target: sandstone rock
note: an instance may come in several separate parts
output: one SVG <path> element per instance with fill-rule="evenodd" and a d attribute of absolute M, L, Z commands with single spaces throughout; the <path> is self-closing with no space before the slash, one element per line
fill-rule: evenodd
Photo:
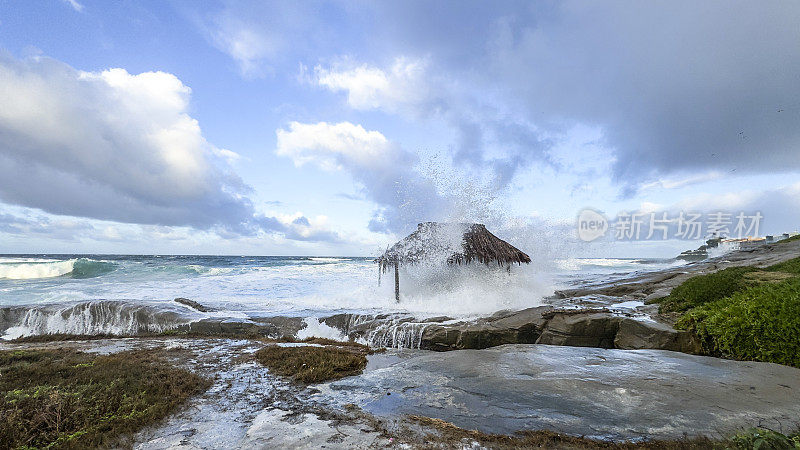
<path fill-rule="evenodd" d="M 236 321 L 237 322 L 228 321 L 224 321 L 216 319 L 206 319 L 193 322 L 179 328 L 188 332 L 206 336 L 244 337 L 260 335 L 263 336 L 269 336 L 268 332 L 260 332 L 258 325 L 253 323 Z"/>
<path fill-rule="evenodd" d="M 647 304 L 651 304 L 664 297 L 668 296 L 672 292 L 673 287 L 664 287 L 655 290 L 644 298 L 644 302 Z"/>
<path fill-rule="evenodd" d="M 581 312 L 577 313 L 567 312 L 555 312 L 547 323 L 536 343 L 553 345 L 587 347 L 614 348 L 614 341 L 622 318 L 609 312 Z"/>
<path fill-rule="evenodd" d="M 276 316 L 278 317 L 273 317 L 257 319 L 253 321 L 243 321 L 212 319 L 206 319 L 186 324 L 178 329 L 206 336 L 235 337 L 247 338 L 248 337 L 268 337 L 277 338 L 285 336 L 295 336 L 298 330 L 302 328 L 303 322 L 301 318 Z"/>
<path fill-rule="evenodd" d="M 195 301 L 185 298 L 179 297 L 172 300 L 178 303 L 182 304 L 196 310 L 200 312 L 211 312 L 216 310 L 205 306 Z"/>
<path fill-rule="evenodd" d="M 438 418 L 467 429 L 475 429 L 488 433 L 513 433 L 519 430 L 547 429 L 558 432 L 604 439 L 630 439 L 638 443 L 642 437 L 679 440 L 696 435 L 723 436 L 748 427 L 761 426 L 779 430 L 789 428 L 800 415 L 800 369 L 766 363 L 733 361 L 658 350 L 630 351 L 536 345 L 508 345 L 485 350 L 467 350 L 437 354 L 426 352 L 412 353 L 403 358 L 392 355 L 376 355 L 370 359 L 391 361 L 363 374 L 332 382 L 329 390 L 340 395 L 341 402 L 355 403 L 369 412 L 390 417 L 412 414 Z"/>
<path fill-rule="evenodd" d="M 543 314 L 553 309 L 548 306 L 542 306 L 515 312 L 501 312 L 490 317 L 471 322 L 441 325 L 430 325 L 424 329 L 419 348 L 440 351 L 463 349 L 480 349 L 513 343 L 534 343 L 540 334 L 543 326 L 547 321 Z"/>
<path fill-rule="evenodd" d="M 656 349 L 677 351 L 685 353 L 696 354 L 703 353 L 700 344 L 692 334 L 684 331 L 679 331 L 666 324 L 654 321 L 642 321 L 624 317 L 619 323 L 618 330 L 614 340 L 614 347 L 620 349 Z"/>

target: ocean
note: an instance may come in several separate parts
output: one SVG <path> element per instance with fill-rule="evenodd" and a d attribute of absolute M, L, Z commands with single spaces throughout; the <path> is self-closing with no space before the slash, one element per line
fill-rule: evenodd
<path fill-rule="evenodd" d="M 602 282 L 683 263 L 672 259 L 583 258 L 511 267 L 511 272 L 491 266 L 419 267 L 401 271 L 401 303 L 394 301 L 392 273 L 384 274 L 380 286 L 377 265 L 367 257 L 203 256 L 159 255 L 0 255 L 0 337 L 7 339 L 29 335 L 53 333 L 129 335 L 144 331 L 163 331 L 187 322 L 213 317 L 223 320 L 244 321 L 265 317 L 286 316 L 313 319 L 339 313 L 362 314 L 400 314 L 417 318 L 444 316 L 461 319 L 491 314 L 499 310 L 520 309 L 544 304 L 555 289 Z M 172 300 L 178 297 L 188 298 L 212 309 L 204 314 Z M 316 330 L 320 335 L 331 330 Z"/>

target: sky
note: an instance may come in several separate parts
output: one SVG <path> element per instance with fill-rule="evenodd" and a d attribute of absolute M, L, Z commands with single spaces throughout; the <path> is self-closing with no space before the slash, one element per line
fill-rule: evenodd
<path fill-rule="evenodd" d="M 202 1 L 0 0 L 0 253 L 256 254 L 261 255 L 374 255 L 424 221 L 481 222 L 531 253 L 548 256 L 672 256 L 704 239 L 621 239 L 615 235 L 620 214 L 667 217 L 675 228 L 681 213 L 698 213 L 705 220 L 717 213 L 760 218 L 759 235 L 800 229 L 800 6 L 796 2 L 478 1 Z M 586 207 L 601 213 L 611 221 L 607 235 L 589 244 L 577 238 L 575 219 Z"/>

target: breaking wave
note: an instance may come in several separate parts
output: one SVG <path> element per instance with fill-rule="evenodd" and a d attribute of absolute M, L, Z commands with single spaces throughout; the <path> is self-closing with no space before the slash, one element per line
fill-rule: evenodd
<path fill-rule="evenodd" d="M 97 335 L 106 334 L 129 336 L 144 333 L 157 333 L 176 328 L 193 320 L 192 318 L 175 311 L 151 306 L 118 301 L 101 300 L 68 305 L 53 305 L 0 308 L 0 338 L 8 340 L 26 336 L 54 334 Z"/>
<path fill-rule="evenodd" d="M 373 347 L 401 348 L 420 349 L 425 329 L 432 323 L 443 323 L 451 319 L 444 317 L 440 317 L 420 322 L 413 315 L 401 313 L 391 314 L 340 314 L 321 319 L 311 318 L 304 319 L 305 327 L 298 331 L 296 338 L 317 337 L 325 337 L 337 340 L 355 339 L 356 341 Z"/>
<path fill-rule="evenodd" d="M 25 280 L 69 276 L 73 278 L 93 278 L 113 271 L 117 267 L 114 263 L 81 258 L 60 261 L 54 260 L 38 260 L 24 259 L 20 262 L 7 259 L 0 263 L 0 279 L 6 279 Z"/>

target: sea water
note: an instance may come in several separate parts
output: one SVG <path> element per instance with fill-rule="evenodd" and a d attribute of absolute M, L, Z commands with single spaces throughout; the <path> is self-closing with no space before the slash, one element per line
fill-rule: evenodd
<path fill-rule="evenodd" d="M 404 269 L 400 271 L 401 303 L 395 302 L 393 272 L 379 275 L 377 265 L 368 257 L 336 257 L 128 255 L 2 255 L 0 259 L 0 335 L 6 339 L 26 335 L 52 333 L 95 334 L 131 334 L 162 331 L 186 322 L 211 317 L 238 320 L 275 316 L 304 317 L 307 325 L 305 334 L 336 334 L 315 319 L 338 313 L 411 315 L 420 320 L 436 316 L 466 318 L 487 315 L 499 310 L 520 309 L 541 305 L 555 289 L 605 280 L 639 271 L 654 270 L 678 263 L 673 260 L 613 259 L 578 259 L 557 261 L 553 264 L 536 264 L 513 266 L 508 270 L 494 266 L 429 266 Z M 172 300 L 177 297 L 189 298 L 215 311 L 202 313 Z M 414 340 L 406 336 L 397 339 Z"/>

